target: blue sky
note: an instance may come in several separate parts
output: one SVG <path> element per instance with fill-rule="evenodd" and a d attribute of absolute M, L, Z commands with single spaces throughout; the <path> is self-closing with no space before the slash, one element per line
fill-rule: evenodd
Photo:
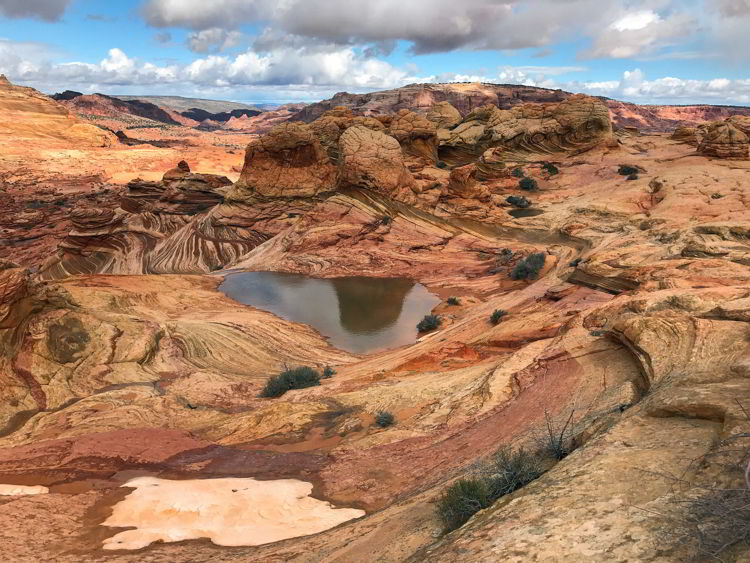
<path fill-rule="evenodd" d="M 363 92 L 417 82 L 481 81 L 528 84 L 596 94 L 642 103 L 709 103 L 750 105 L 750 0 L 450 0 L 201 0 L 94 1 L 90 0 L 0 0 L 0 70 L 15 82 L 50 92 L 72 89 L 88 92 L 186 95 L 258 102 L 310 101 L 325 98 L 338 91 Z"/>

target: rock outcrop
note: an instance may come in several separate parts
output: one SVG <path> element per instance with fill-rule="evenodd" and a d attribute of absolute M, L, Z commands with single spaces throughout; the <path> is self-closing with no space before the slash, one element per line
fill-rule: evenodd
<path fill-rule="evenodd" d="M 462 117 L 459 111 L 448 102 L 444 101 L 433 105 L 427 113 L 426 118 L 434 123 L 437 129 L 450 129 L 456 126 L 462 121 Z"/>
<path fill-rule="evenodd" d="M 245 192 L 264 197 L 308 197 L 322 193 L 334 191 L 336 171 L 313 128 L 303 123 L 286 123 L 276 127 L 268 134 L 250 143 L 247 148 L 243 170 L 236 187 L 237 192 Z"/>
<path fill-rule="evenodd" d="M 712 123 L 706 129 L 705 134 L 698 147 L 698 152 L 703 155 L 721 158 L 737 158 L 744 159 L 748 158 L 748 153 L 750 142 L 748 136 L 729 121 Z"/>

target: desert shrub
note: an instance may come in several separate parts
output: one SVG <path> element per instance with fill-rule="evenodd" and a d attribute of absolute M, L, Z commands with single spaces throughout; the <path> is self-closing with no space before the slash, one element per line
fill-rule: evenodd
<path fill-rule="evenodd" d="M 327 366 L 323 369 L 322 374 L 322 378 L 330 378 L 337 372 L 332 368 L 333 367 Z"/>
<path fill-rule="evenodd" d="M 546 253 L 532 253 L 517 264 L 511 273 L 511 278 L 515 280 L 519 280 L 536 279 L 543 268 L 545 263 L 546 257 Z"/>
<path fill-rule="evenodd" d="M 450 297 L 446 300 L 449 305 L 456 306 L 460 305 L 460 300 L 456 297 Z"/>
<path fill-rule="evenodd" d="M 447 163 L 441 160 L 438 160 L 436 164 L 437 167 L 441 169 L 443 169 L 447 168 Z"/>
<path fill-rule="evenodd" d="M 626 180 L 631 181 L 636 180 L 640 179 L 639 178 L 638 174 L 631 174 L 627 176 Z"/>
<path fill-rule="evenodd" d="M 527 191 L 535 191 L 538 189 L 538 185 L 537 181 L 531 178 L 522 178 L 519 182 L 520 189 Z"/>
<path fill-rule="evenodd" d="M 712 200 L 713 199 L 720 199 L 724 196 L 720 193 L 716 192 L 711 195 Z"/>
<path fill-rule="evenodd" d="M 569 265 L 574 268 L 578 266 L 582 261 L 582 258 L 577 258 L 572 261 L 571 261 Z"/>
<path fill-rule="evenodd" d="M 548 172 L 549 175 L 555 175 L 559 173 L 559 170 L 554 164 L 546 162 L 542 164 L 542 169 Z"/>
<path fill-rule="evenodd" d="M 522 178 L 525 176 L 524 171 L 523 169 L 519 167 L 520 168 L 515 168 L 511 173 L 511 175 L 517 178 Z"/>
<path fill-rule="evenodd" d="M 639 169 L 633 166 L 627 165 L 621 165 L 618 170 L 618 174 L 624 176 L 629 176 L 633 174 L 637 174 L 639 173 Z"/>
<path fill-rule="evenodd" d="M 496 309 L 491 315 L 490 317 L 490 321 L 492 325 L 496 325 L 508 314 L 507 311 L 503 310 Z"/>
<path fill-rule="evenodd" d="M 382 428 L 390 426 L 394 423 L 394 418 L 393 414 L 387 411 L 378 411 L 375 416 L 375 423 Z"/>
<path fill-rule="evenodd" d="M 436 329 L 440 326 L 442 322 L 439 316 L 435 315 L 426 315 L 417 325 L 417 329 L 420 333 L 424 332 L 428 332 Z"/>
<path fill-rule="evenodd" d="M 480 466 L 478 474 L 485 483 L 488 501 L 492 503 L 498 499 L 519 489 L 540 476 L 544 473 L 544 467 L 540 458 L 522 449 L 514 451 L 509 448 L 503 448 L 495 453 L 488 461 Z"/>
<path fill-rule="evenodd" d="M 306 366 L 284 371 L 275 376 L 269 378 L 260 395 L 262 397 L 272 398 L 281 396 L 289 390 L 305 388 L 320 385 L 320 376 L 318 372 L 311 368 Z"/>
<path fill-rule="evenodd" d="M 527 208 L 532 205 L 532 201 L 523 196 L 518 196 L 512 195 L 506 198 L 506 202 L 516 207 L 521 208 Z"/>
<path fill-rule="evenodd" d="M 475 513 L 489 506 L 487 487 L 481 479 L 460 479 L 447 488 L 439 498 L 437 504 L 437 512 L 446 532 L 457 529 L 469 520 Z"/>
<path fill-rule="evenodd" d="M 571 424 L 575 410 L 572 410 L 567 418 L 556 420 L 545 410 L 545 422 L 543 428 L 535 433 L 534 438 L 538 449 L 541 454 L 556 460 L 563 460 L 574 448 Z"/>

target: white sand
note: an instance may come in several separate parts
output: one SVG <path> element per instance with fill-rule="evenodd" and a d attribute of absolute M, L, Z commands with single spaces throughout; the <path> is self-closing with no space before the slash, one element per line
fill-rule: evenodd
<path fill-rule="evenodd" d="M 32 495 L 45 494 L 49 492 L 48 488 L 40 485 L 36 486 L 10 485 L 0 485 L 0 496 L 11 496 Z"/>
<path fill-rule="evenodd" d="M 156 541 L 172 542 L 208 537 L 213 543 L 224 546 L 254 546 L 320 532 L 365 515 L 365 511 L 353 509 L 336 509 L 330 503 L 309 497 L 313 484 L 296 480 L 257 481 L 251 478 L 232 478 L 181 480 L 168 480 L 151 477 L 138 477 L 122 485 L 136 489 L 114 507 L 112 515 L 104 522 L 105 526 L 138 528 L 121 532 L 103 542 L 103 549 L 140 549 Z"/>

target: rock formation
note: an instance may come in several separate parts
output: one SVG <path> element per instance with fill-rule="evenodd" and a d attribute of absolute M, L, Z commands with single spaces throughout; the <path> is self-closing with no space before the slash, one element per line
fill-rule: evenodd
<path fill-rule="evenodd" d="M 706 131 L 704 136 L 698 147 L 698 152 L 707 156 L 714 156 L 720 158 L 748 158 L 748 150 L 750 143 L 749 137 L 729 121 L 717 122 L 710 124 Z"/>
<path fill-rule="evenodd" d="M 315 122 L 284 124 L 249 145 L 239 182 L 193 172 L 183 161 L 155 181 L 131 181 L 117 206 L 81 196 L 69 212 L 73 227 L 57 255 L 38 273 L 9 260 L 0 264 L 0 490 L 14 492 L 0 502 L 4 557 L 13 561 L 77 561 L 100 557 L 105 545 L 112 561 L 315 560 L 453 561 L 550 560 L 686 561 L 699 552 L 703 538 L 694 535 L 695 503 L 744 492 L 750 393 L 748 198 L 750 167 L 742 118 L 709 124 L 698 151 L 665 136 L 612 132 L 607 107 L 601 100 L 577 96 L 555 103 L 473 107 L 453 129 L 409 111 L 365 117 L 348 108 L 332 109 Z M 312 328 L 230 300 L 219 291 L 224 268 L 302 273 L 322 277 L 368 276 L 409 278 L 445 299 L 432 312 L 442 318 L 441 326 L 406 346 L 362 356 L 339 351 Z M 540 458 L 544 474 L 477 513 L 454 532 L 443 534 L 435 505 L 453 481 L 482 475 L 480 462 L 504 447 L 523 447 Z M 330 514 L 326 502 L 366 512 L 361 518 L 308 529 L 319 533 L 274 543 L 229 533 L 252 518 L 303 527 L 282 510 L 258 516 L 251 506 L 258 496 L 238 487 L 247 479 L 310 482 L 289 497 Z M 335 376 L 274 399 L 258 396 L 269 376 L 296 366 L 335 367 Z M 557 428 L 568 455 L 546 456 L 533 436 Z M 195 505 L 214 498 L 222 499 L 207 525 Z M 35 227 L 45 216 L 35 203 L 21 215 Z M 738 540 L 724 556 L 747 559 L 747 546 Z M 537 275 L 523 275 L 532 255 L 544 258 Z M 449 161 L 431 157 L 434 130 Z M 156 510 L 123 514 L 148 496 Z M 383 428 L 374 421 L 381 410 L 393 414 L 394 424 Z M 719 519 L 711 529 L 731 536 L 737 530 Z M 139 552 L 117 551 L 119 540 L 134 540 Z M 237 519 L 222 508 L 242 496 Z M 533 201 L 528 208 L 512 208 L 511 197 Z M 623 165 L 639 170 L 633 180 L 618 173 Z M 522 177 L 536 182 L 534 190 L 521 190 Z M 388 302 L 381 313 L 390 318 L 398 304 Z M 423 88 L 425 110 L 437 100 Z"/>

